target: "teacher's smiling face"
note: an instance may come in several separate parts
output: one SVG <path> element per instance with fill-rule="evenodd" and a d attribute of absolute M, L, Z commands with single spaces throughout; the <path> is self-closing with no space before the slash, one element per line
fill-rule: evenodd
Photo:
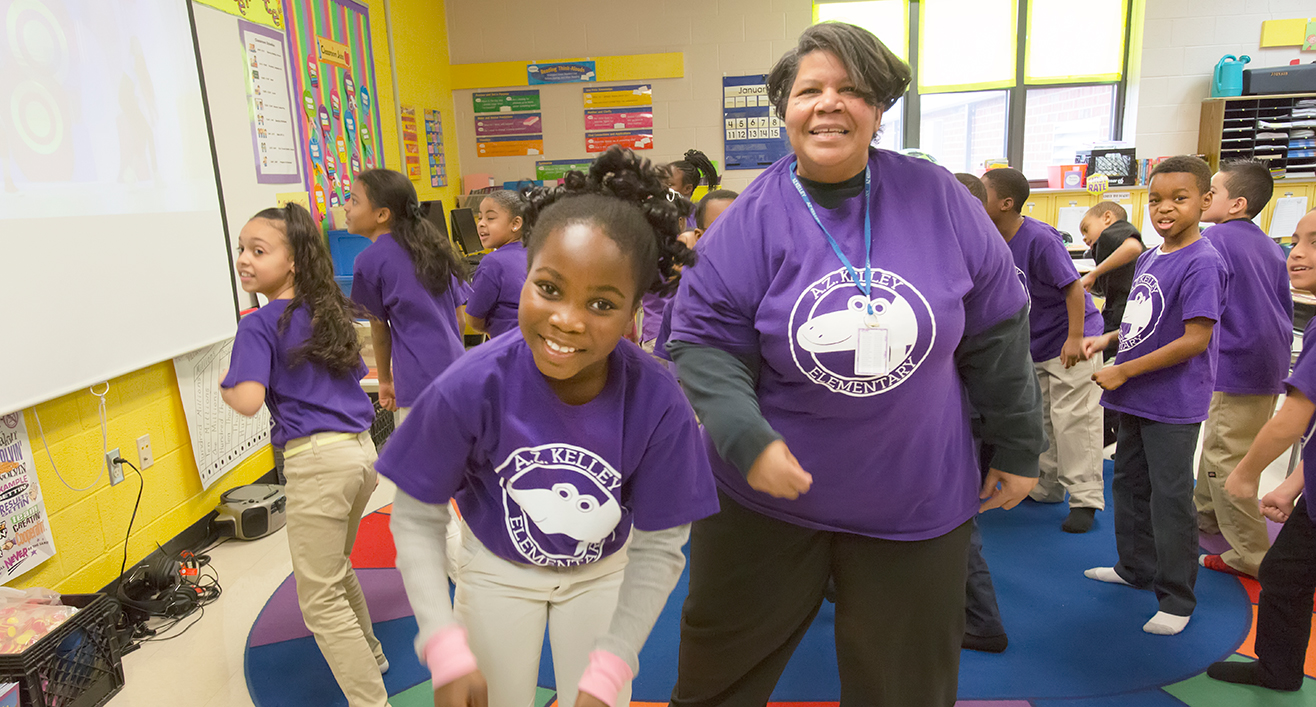
<path fill-rule="evenodd" d="M 798 70 L 787 101 L 785 119 L 788 138 L 798 160 L 797 173 L 802 177 L 820 182 L 831 183 L 843 181 L 861 172 L 867 162 L 869 146 L 879 126 L 883 111 L 866 101 L 838 57 L 828 51 L 816 50 L 802 56 L 799 61 Z"/>

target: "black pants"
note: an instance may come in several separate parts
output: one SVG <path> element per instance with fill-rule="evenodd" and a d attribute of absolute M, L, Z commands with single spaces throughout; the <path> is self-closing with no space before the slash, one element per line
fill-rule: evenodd
<path fill-rule="evenodd" d="M 1166 424 L 1125 413 L 1121 415 L 1118 441 L 1114 459 L 1113 495 L 1116 539 L 1119 561 L 1115 567 L 1116 573 L 1133 587 L 1155 589 L 1161 611 L 1178 616 L 1191 616 L 1196 604 L 1194 587 L 1198 569 L 1196 513 L 1193 497 L 1195 475 L 1193 461 L 1199 429 L 1199 424 Z"/>
<path fill-rule="evenodd" d="M 1299 498 L 1295 508 L 1260 565 L 1259 578 L 1261 585 L 1255 650 L 1268 681 L 1275 685 L 1297 687 L 1303 683 L 1305 657 L 1310 637 L 1313 594 L 1316 589 L 1316 530 L 1307 511 L 1305 498 Z"/>
<path fill-rule="evenodd" d="M 979 637 L 995 637 L 1006 633 L 1001 617 L 990 570 L 982 553 L 981 535 L 976 519 L 971 521 L 972 527 L 969 542 L 965 610 L 966 618 L 965 633 Z M 981 475 L 985 480 L 995 449 L 991 444 L 979 443 L 979 458 Z"/>
<path fill-rule="evenodd" d="M 694 524 L 692 531 L 689 595 L 682 612 L 678 678 L 671 702 L 674 707 L 760 707 L 767 702 L 785 666 L 819 610 L 829 574 L 836 583 L 836 642 L 841 688 L 841 705 L 871 707 L 950 707 L 956 700 L 959 661 L 964 628 L 964 605 L 969 522 L 940 537 L 923 541 L 903 542 L 808 529 L 753 512 L 720 492 L 721 512 Z"/>
<path fill-rule="evenodd" d="M 1103 408 L 1103 445 L 1108 446 L 1117 442 L 1120 413 L 1109 408 Z M 1103 318 L 1103 334 L 1119 330 L 1125 308 L 1124 303 L 1120 303 L 1118 307 L 1114 307 L 1108 299 L 1102 312 Z M 1109 363 L 1114 361 L 1118 352 L 1119 341 L 1115 340 L 1105 349 L 1103 355 L 1104 362 Z"/>

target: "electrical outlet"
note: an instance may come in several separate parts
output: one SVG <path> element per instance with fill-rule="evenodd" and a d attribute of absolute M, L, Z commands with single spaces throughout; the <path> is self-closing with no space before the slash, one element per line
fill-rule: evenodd
<path fill-rule="evenodd" d="M 121 456 L 119 448 L 115 448 L 106 453 L 105 457 L 111 485 L 116 485 L 124 480 L 122 465 L 114 461 Z"/>
<path fill-rule="evenodd" d="M 138 469 L 144 470 L 153 465 L 153 455 L 151 449 L 149 433 L 137 438 L 137 447 L 139 459 Z"/>

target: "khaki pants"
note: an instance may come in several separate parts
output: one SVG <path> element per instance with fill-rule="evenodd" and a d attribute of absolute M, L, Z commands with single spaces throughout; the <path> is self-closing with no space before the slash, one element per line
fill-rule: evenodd
<path fill-rule="evenodd" d="M 488 707 L 525 707 L 534 704 L 544 633 L 547 625 L 553 660 L 558 705 L 575 705 L 578 684 L 597 639 L 607 632 L 615 609 L 627 559 L 625 547 L 600 561 L 572 568 L 549 568 L 511 562 L 494 555 L 466 528 L 464 533 L 461 565 L 456 586 L 453 610 L 459 622 L 467 628 L 469 645 L 488 684 Z M 630 684 L 625 685 L 614 707 L 627 707 L 630 697 Z"/>
<path fill-rule="evenodd" d="M 1232 547 L 1222 555 L 1222 560 L 1231 567 L 1255 577 L 1270 543 L 1265 522 L 1260 513 L 1257 498 L 1237 499 L 1223 489 L 1228 475 L 1241 461 L 1260 430 L 1273 414 L 1277 400 L 1276 395 L 1239 395 L 1215 392 L 1212 397 L 1204 434 L 1203 445 L 1194 498 L 1198 516 L 1198 528 L 1205 532 L 1221 532 Z"/>
<path fill-rule="evenodd" d="M 287 530 L 297 594 L 304 621 L 312 633 L 350 707 L 385 707 L 389 702 L 378 664 L 385 658 L 381 645 L 374 634 L 366 602 L 349 558 L 361 518 L 376 484 L 375 448 L 368 432 L 362 432 L 352 439 L 319 445 L 314 436 L 288 441 L 287 449 L 310 441 L 312 447 L 286 459 Z"/>
<path fill-rule="evenodd" d="M 1087 507 L 1104 510 L 1104 495 L 1102 447 L 1103 418 L 1100 400 L 1101 389 L 1090 378 L 1102 367 L 1101 358 L 1094 356 L 1087 361 L 1080 361 L 1066 370 L 1058 357 L 1035 364 L 1044 404 L 1044 423 L 1050 447 L 1040 456 L 1040 478 L 1030 497 L 1039 502 L 1059 503 L 1068 490 L 1071 507 Z"/>

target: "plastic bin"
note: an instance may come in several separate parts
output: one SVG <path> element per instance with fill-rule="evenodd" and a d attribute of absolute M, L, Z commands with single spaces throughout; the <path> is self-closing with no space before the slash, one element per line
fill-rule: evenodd
<path fill-rule="evenodd" d="M 373 242 L 364 236 L 354 235 L 345 230 L 332 230 L 328 232 L 328 244 L 334 269 L 334 276 L 352 278 L 355 258 Z"/>
<path fill-rule="evenodd" d="M 79 607 L 79 611 L 22 653 L 0 655 L 0 682 L 14 682 L 20 685 L 20 706 L 25 707 L 101 707 L 123 688 L 124 680 L 120 650 L 114 633 L 121 607 L 104 594 L 62 595 L 64 605 Z"/>

